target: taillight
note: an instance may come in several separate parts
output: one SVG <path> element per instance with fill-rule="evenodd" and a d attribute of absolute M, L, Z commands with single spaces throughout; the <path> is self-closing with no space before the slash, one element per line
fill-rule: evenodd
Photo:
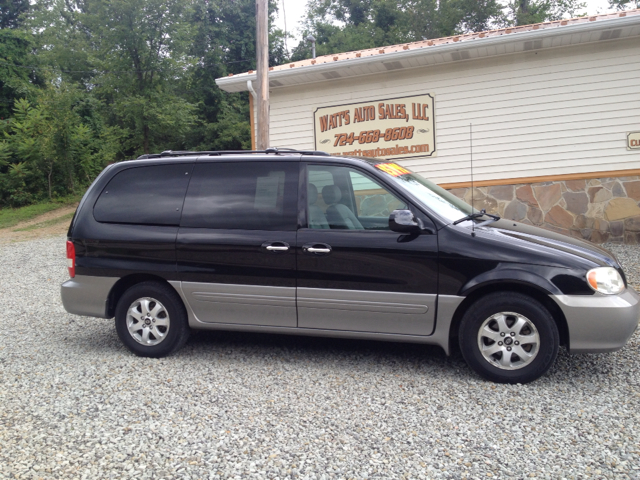
<path fill-rule="evenodd" d="M 67 241 L 67 264 L 70 277 L 73 278 L 75 277 L 75 261 L 76 257 L 74 244 L 70 241 Z"/>

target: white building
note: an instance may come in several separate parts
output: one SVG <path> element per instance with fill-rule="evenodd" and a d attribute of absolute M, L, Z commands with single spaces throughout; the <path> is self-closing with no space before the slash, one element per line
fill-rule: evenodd
<path fill-rule="evenodd" d="M 463 196 L 470 198 L 470 123 L 473 133 L 473 169 L 476 205 L 512 218 L 599 242 L 610 240 L 640 244 L 640 9 L 631 11 L 498 30 L 326 56 L 274 67 L 270 72 L 270 144 L 279 147 L 365 155 L 377 148 L 376 155 L 395 160 Z M 247 82 L 257 78 L 254 71 L 215 80 L 222 89 L 231 92 L 248 91 Z M 415 136 L 404 144 L 383 135 L 406 123 L 415 126 Z M 377 119 L 358 125 L 354 118 L 369 104 Z M 395 111 L 396 123 L 380 120 L 386 105 L 405 105 Z M 423 116 L 430 121 L 415 124 L 416 106 L 430 102 Z M 378 141 L 370 143 L 359 134 L 378 130 Z M 326 122 L 333 114 L 336 121 L 329 132 Z M 388 150 L 395 145 L 410 147 Z"/>

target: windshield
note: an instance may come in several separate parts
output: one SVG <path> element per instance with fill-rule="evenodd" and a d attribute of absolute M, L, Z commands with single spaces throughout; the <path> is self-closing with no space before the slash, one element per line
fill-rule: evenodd
<path fill-rule="evenodd" d="M 434 183 L 411 171 L 395 163 L 379 163 L 374 166 L 385 173 L 388 179 L 408 190 L 422 203 L 432 211 L 448 221 L 452 222 L 477 211 L 465 202 L 449 192 Z"/>

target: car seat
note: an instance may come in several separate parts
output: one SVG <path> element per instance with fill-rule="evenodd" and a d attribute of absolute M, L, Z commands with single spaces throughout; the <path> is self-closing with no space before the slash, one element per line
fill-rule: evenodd
<path fill-rule="evenodd" d="M 308 200 L 308 227 L 315 229 L 329 229 L 330 227 L 322 208 L 315 204 L 318 198 L 318 189 L 314 184 L 310 183 L 308 185 L 308 192 L 307 196 Z"/>
<path fill-rule="evenodd" d="M 336 185 L 328 185 L 322 188 L 322 196 L 324 201 L 329 207 L 327 208 L 326 215 L 330 228 L 340 229 L 363 230 L 364 228 L 352 211 L 344 204 L 338 203 L 342 197 L 341 189 Z"/>

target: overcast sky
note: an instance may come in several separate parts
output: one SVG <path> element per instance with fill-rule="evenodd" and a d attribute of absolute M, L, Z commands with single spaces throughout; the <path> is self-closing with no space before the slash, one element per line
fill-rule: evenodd
<path fill-rule="evenodd" d="M 276 24 L 281 29 L 285 30 L 285 16 L 286 18 L 286 30 L 297 37 L 293 40 L 289 40 L 287 45 L 290 50 L 297 44 L 300 37 L 299 32 L 300 22 L 304 15 L 306 4 L 306 0 L 278 0 L 279 12 Z M 614 10 L 608 9 L 608 0 L 586 0 L 587 6 L 587 13 L 591 15 L 603 13 L 607 13 Z"/>

